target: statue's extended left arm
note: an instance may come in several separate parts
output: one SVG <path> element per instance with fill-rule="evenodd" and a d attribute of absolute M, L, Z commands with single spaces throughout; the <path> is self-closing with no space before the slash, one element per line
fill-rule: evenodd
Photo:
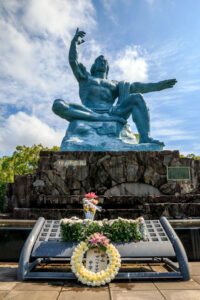
<path fill-rule="evenodd" d="M 171 88 L 177 83 L 177 80 L 175 79 L 168 79 L 170 80 L 166 80 L 155 83 L 145 83 L 135 82 L 131 84 L 130 88 L 130 92 L 133 93 L 145 93 L 157 91 L 160 91 L 164 89 Z"/>

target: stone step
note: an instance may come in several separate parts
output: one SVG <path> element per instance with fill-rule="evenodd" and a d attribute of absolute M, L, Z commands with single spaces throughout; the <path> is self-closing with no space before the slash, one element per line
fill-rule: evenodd
<path fill-rule="evenodd" d="M 176 203 L 180 204 L 191 203 L 200 203 L 200 194 L 187 194 L 185 195 L 172 195 L 150 196 L 136 196 L 132 195 L 114 196 L 98 196 L 99 205 L 106 209 L 113 208 L 113 207 L 118 208 L 129 208 L 134 206 L 134 208 L 138 208 L 145 203 L 151 204 L 152 203 L 159 203 L 157 204 L 166 203 Z M 30 207 L 51 208 L 60 208 L 72 209 L 77 208 L 82 209 L 82 200 L 84 197 L 84 195 L 61 195 L 57 196 L 47 195 L 46 197 L 41 197 L 35 202 L 30 203 Z"/>
<path fill-rule="evenodd" d="M 142 216 L 149 220 L 150 215 L 152 220 L 164 216 L 176 219 L 192 218 L 200 216 L 200 201 L 197 203 L 145 203 L 137 207 L 121 208 L 117 208 L 113 206 L 113 208 L 103 209 L 101 213 L 97 212 L 95 218 L 100 219 L 106 218 L 111 219 L 119 217 L 128 218 L 136 218 Z M 60 219 L 66 217 L 68 218 L 74 216 L 78 217 L 83 218 L 83 209 L 81 208 L 65 209 L 67 208 L 15 208 L 13 212 L 13 218 L 20 219 L 36 219 L 42 216 L 48 219 Z"/>

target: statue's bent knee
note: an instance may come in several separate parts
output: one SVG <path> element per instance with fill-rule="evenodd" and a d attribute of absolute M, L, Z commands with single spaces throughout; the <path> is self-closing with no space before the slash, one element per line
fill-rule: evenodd
<path fill-rule="evenodd" d="M 70 107 L 61 99 L 56 99 L 53 104 L 52 108 L 53 112 L 59 115 L 64 111 L 62 110 L 66 110 Z"/>
<path fill-rule="evenodd" d="M 142 94 L 139 93 L 131 95 L 134 103 L 136 105 L 140 105 L 145 103 L 145 101 Z"/>

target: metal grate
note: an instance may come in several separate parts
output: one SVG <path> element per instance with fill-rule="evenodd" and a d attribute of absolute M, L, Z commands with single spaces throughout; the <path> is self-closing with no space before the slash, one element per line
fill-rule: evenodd
<path fill-rule="evenodd" d="M 166 242 L 164 241 L 168 242 L 169 240 L 159 220 L 145 220 L 146 227 L 147 231 L 147 236 L 149 241 L 152 242 L 161 242 L 159 241 Z"/>
<path fill-rule="evenodd" d="M 37 241 L 43 242 L 42 241 L 46 242 L 57 241 L 61 241 L 60 223 L 60 220 L 46 220 L 38 237 Z"/>
<path fill-rule="evenodd" d="M 60 221 L 61 220 L 46 220 L 44 224 L 37 240 L 38 241 L 42 242 L 42 241 L 46 242 L 51 241 L 61 241 Z M 147 235 L 149 242 L 156 242 L 163 241 L 161 242 L 169 241 L 169 240 L 159 220 L 145 220 L 146 227 L 147 231 Z"/>

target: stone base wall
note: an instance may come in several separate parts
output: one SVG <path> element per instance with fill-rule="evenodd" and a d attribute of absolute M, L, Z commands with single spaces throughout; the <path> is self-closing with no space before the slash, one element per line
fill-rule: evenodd
<path fill-rule="evenodd" d="M 48 218 L 52 218 L 52 215 L 63 216 L 76 214 L 80 215 L 82 207 L 81 200 L 84 194 L 92 191 L 99 195 L 101 204 L 105 210 L 101 216 L 116 217 L 116 214 L 123 216 L 135 217 L 143 214 L 146 218 L 164 215 L 175 218 L 190 217 L 196 217 L 200 216 L 199 209 L 200 198 L 198 194 L 200 194 L 199 183 L 200 185 L 200 161 L 187 158 L 179 158 L 179 151 L 148 151 L 136 152 L 132 151 L 120 152 L 112 152 L 64 151 L 59 152 L 41 151 L 38 168 L 32 175 L 20 176 L 16 176 L 14 184 L 8 184 L 5 200 L 5 211 L 14 211 L 15 218 L 31 218 L 33 219 L 42 214 Z M 167 181 L 167 166 L 174 167 L 179 166 L 190 167 L 191 181 Z M 74 163 L 79 165 L 69 165 Z"/>
<path fill-rule="evenodd" d="M 128 196 L 99 197 L 99 203 L 103 208 L 101 213 L 97 212 L 95 218 L 96 219 L 101 219 L 106 218 L 111 219 L 119 217 L 136 219 L 135 218 L 142 216 L 146 219 L 157 219 L 163 216 L 176 219 L 195 218 L 199 218 L 200 214 L 200 194 L 195 195 L 175 196 L 160 196 L 156 197 L 150 196 L 146 197 Z M 14 208 L 13 215 L 14 219 L 36 219 L 42 216 L 48 219 L 60 219 L 60 218 L 76 216 L 83 218 L 83 213 L 81 196 L 73 196 L 71 197 L 66 197 L 64 201 L 66 204 L 62 206 L 58 205 L 47 205 L 42 207 L 28 208 Z"/>

